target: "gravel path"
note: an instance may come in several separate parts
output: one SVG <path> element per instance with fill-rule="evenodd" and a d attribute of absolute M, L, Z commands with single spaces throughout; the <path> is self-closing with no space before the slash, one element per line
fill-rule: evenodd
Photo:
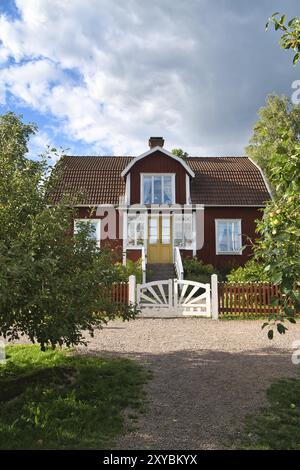
<path fill-rule="evenodd" d="M 188 318 L 184 319 L 139 319 L 128 323 L 112 322 L 89 341 L 89 351 L 94 354 L 123 356 L 135 358 L 145 364 L 153 373 L 153 377 L 145 386 L 148 401 L 146 413 L 140 416 L 137 430 L 128 433 L 117 442 L 116 449 L 217 449 L 226 448 L 228 437 L 238 433 L 242 429 L 244 416 L 265 403 L 265 391 L 271 381 L 283 377 L 299 376 L 300 367 L 291 363 L 292 344 L 294 340 L 300 340 L 300 324 L 290 326 L 286 336 L 277 335 L 271 343 L 266 337 L 266 332 L 261 330 L 262 321 L 215 321 L 203 319 Z"/>

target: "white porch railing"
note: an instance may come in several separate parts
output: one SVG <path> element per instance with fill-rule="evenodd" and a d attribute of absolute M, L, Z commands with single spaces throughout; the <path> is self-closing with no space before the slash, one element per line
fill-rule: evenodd
<path fill-rule="evenodd" d="M 175 246 L 174 251 L 174 264 L 176 275 L 178 280 L 183 280 L 184 278 L 184 272 L 183 265 L 179 248 Z"/>
<path fill-rule="evenodd" d="M 142 247 L 141 251 L 142 253 L 142 282 L 143 284 L 146 283 L 146 254 L 145 247 Z"/>

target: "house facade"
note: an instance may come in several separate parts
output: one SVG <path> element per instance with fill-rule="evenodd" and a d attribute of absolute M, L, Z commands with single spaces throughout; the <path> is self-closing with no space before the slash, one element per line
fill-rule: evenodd
<path fill-rule="evenodd" d="M 135 261 L 142 257 L 144 266 L 156 264 L 175 264 L 179 258 L 195 256 L 205 263 L 209 263 L 219 268 L 243 265 L 251 255 L 251 243 L 256 237 L 256 220 L 262 217 L 262 209 L 271 196 L 267 183 L 259 167 L 247 157 L 189 157 L 185 159 L 175 156 L 164 148 L 164 140 L 160 137 L 150 137 L 149 142 L 149 150 L 137 157 L 125 156 L 104 157 L 64 156 L 59 164 L 62 169 L 62 175 L 54 196 L 54 202 L 58 202 L 64 194 L 78 195 L 76 202 L 77 214 L 74 224 L 75 232 L 80 221 L 90 220 L 94 228 L 94 235 L 100 247 L 109 246 L 115 249 L 119 249 L 124 262 L 128 259 Z"/>

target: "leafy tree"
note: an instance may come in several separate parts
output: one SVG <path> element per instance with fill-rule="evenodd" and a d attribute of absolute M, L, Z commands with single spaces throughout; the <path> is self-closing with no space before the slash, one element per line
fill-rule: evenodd
<path fill-rule="evenodd" d="M 294 324 L 296 312 L 300 312 L 300 187 L 300 143 L 295 144 L 294 150 L 290 154 L 288 130 L 287 133 L 282 135 L 282 141 L 278 146 L 272 158 L 272 165 L 271 180 L 280 196 L 269 203 L 265 209 L 263 218 L 258 223 L 258 231 L 261 236 L 255 247 L 255 256 L 257 261 L 262 260 L 265 266 L 265 271 L 273 282 L 280 285 L 283 296 L 282 301 L 276 301 L 281 313 L 270 318 L 270 323 L 264 324 L 272 327 L 276 325 L 279 333 L 284 333 L 286 328 L 283 324 L 285 316 Z M 270 338 L 274 337 L 272 328 L 268 332 Z"/>
<path fill-rule="evenodd" d="M 298 62 L 300 57 L 300 17 L 295 17 L 286 23 L 286 15 L 281 16 L 277 11 L 269 18 L 266 24 L 266 28 L 267 30 L 272 23 L 276 31 L 279 30 L 283 32 L 279 43 L 281 47 L 287 50 L 293 50 L 296 54 L 294 55 L 293 62 L 295 66 Z"/>
<path fill-rule="evenodd" d="M 35 125 L 22 123 L 21 117 L 8 113 L 0 117 L 0 334 L 9 339 L 16 339 L 26 334 L 32 342 L 37 341 L 43 350 L 49 344 L 53 347 L 64 344 L 71 345 L 83 343 L 83 329 L 93 334 L 93 329 L 120 314 L 125 320 L 135 315 L 135 308 L 125 307 L 120 313 L 118 307 L 111 302 L 110 287 L 112 283 L 122 279 L 122 270 L 114 264 L 114 254 L 110 251 L 100 251 L 91 236 L 93 230 L 91 224 L 83 225 L 76 236 L 71 235 L 73 211 L 65 200 L 55 206 L 49 206 L 47 196 L 56 179 L 50 174 L 48 162 L 49 152 L 37 161 L 30 160 L 26 155 L 29 137 L 37 131 Z"/>
<path fill-rule="evenodd" d="M 269 181 L 273 180 L 272 173 L 272 157 L 276 151 L 282 140 L 282 133 L 285 132 L 285 143 L 288 154 L 293 152 L 294 147 L 300 140 L 300 107 L 293 105 L 289 99 L 285 96 L 269 95 L 266 101 L 266 106 L 259 109 L 259 119 L 254 127 L 252 136 L 248 147 L 246 147 L 246 154 L 253 158 L 257 162 L 264 172 Z M 276 192 L 272 182 L 272 191 Z"/>
<path fill-rule="evenodd" d="M 182 149 L 180 148 L 175 148 L 173 149 L 172 150 L 172 154 L 176 156 L 185 160 L 187 159 L 189 155 L 187 155 L 189 154 Z"/>

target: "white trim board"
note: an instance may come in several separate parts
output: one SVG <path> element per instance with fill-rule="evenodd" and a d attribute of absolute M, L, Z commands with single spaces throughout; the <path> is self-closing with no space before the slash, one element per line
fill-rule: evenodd
<path fill-rule="evenodd" d="M 192 170 L 183 159 L 174 155 L 170 152 L 159 146 L 157 146 L 153 148 L 144 153 L 139 156 L 135 157 L 125 168 L 122 172 L 121 175 L 122 177 L 126 176 L 126 175 L 135 164 L 136 163 L 140 160 L 148 156 L 157 151 L 159 151 L 164 154 L 180 163 L 191 177 L 195 177 L 195 173 Z"/>
<path fill-rule="evenodd" d="M 272 200 L 273 198 L 273 196 L 267 179 L 263 172 L 263 171 L 260 167 L 252 158 L 248 157 L 248 158 L 252 163 L 260 172 L 267 189 L 271 198 Z"/>

